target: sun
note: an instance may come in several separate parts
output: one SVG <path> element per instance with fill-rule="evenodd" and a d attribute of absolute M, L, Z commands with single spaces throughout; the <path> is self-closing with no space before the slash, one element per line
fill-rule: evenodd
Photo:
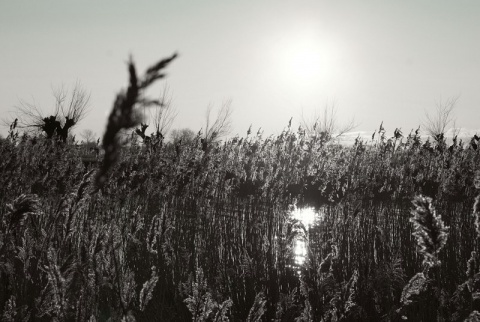
<path fill-rule="evenodd" d="M 281 66 L 281 70 L 283 77 L 295 82 L 315 82 L 323 80 L 330 77 L 331 71 L 334 66 L 334 58 L 332 46 L 326 42 L 321 42 L 313 37 L 308 37 L 303 37 L 293 38 L 290 42 L 282 44 L 278 56 L 279 61 L 277 65 Z"/>
<path fill-rule="evenodd" d="M 308 80 L 313 79 L 317 75 L 322 72 L 324 65 L 323 58 L 321 54 L 318 49 L 313 46 L 301 46 L 303 47 L 294 48 L 289 52 L 287 57 L 288 61 L 286 67 L 288 68 L 287 72 L 289 72 L 294 79 L 301 80 Z"/>

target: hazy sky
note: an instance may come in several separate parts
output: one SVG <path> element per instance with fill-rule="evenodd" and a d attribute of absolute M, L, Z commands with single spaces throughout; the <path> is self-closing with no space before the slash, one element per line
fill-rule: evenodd
<path fill-rule="evenodd" d="M 308 116 L 330 104 L 337 105 L 340 122 L 354 117 L 359 125 L 358 130 L 374 130 L 382 121 L 389 132 L 400 126 L 405 133 L 417 127 L 426 109 L 434 109 L 435 102 L 459 95 L 456 112 L 458 126 L 480 129 L 480 2 L 476 0 L 438 1 L 319 1 L 213 1 L 120 1 L 69 1 L 61 0 L 25 1 L 0 0 L 0 112 L 2 116 L 14 109 L 20 99 L 35 103 L 47 113 L 53 104 L 52 89 L 62 84 L 72 86 L 78 79 L 91 94 L 91 110 L 76 132 L 89 127 L 100 136 L 117 91 L 127 85 L 126 61 L 131 53 L 140 71 L 158 60 L 176 52 L 181 56 L 168 67 L 168 82 L 178 114 L 173 128 L 189 127 L 197 131 L 204 125 L 207 106 L 220 107 L 223 101 L 232 99 L 234 133 L 245 134 L 250 124 L 256 129 L 261 126 L 268 133 L 281 132 L 292 116 L 298 122 L 302 113 Z M 159 83 L 150 93 L 159 97 L 163 84 Z"/>

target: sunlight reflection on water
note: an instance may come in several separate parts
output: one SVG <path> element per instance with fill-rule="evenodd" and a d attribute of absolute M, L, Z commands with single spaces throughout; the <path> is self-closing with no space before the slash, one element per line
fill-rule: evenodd
<path fill-rule="evenodd" d="M 304 240 L 296 239 L 295 241 L 294 250 L 294 254 L 295 264 L 301 266 L 304 264 L 307 253 L 305 242 Z"/>
<path fill-rule="evenodd" d="M 291 214 L 293 218 L 299 220 L 304 226 L 307 232 L 307 236 L 301 237 L 297 237 L 294 242 L 294 261 L 295 265 L 300 266 L 304 264 L 307 254 L 307 250 L 308 230 L 319 218 L 318 214 L 313 207 L 301 208 L 295 208 Z"/>
<path fill-rule="evenodd" d="M 295 209 L 292 213 L 293 218 L 297 219 L 298 220 L 308 229 L 314 222 L 317 216 L 315 209 L 311 207 L 307 207 L 309 208 L 295 208 Z"/>

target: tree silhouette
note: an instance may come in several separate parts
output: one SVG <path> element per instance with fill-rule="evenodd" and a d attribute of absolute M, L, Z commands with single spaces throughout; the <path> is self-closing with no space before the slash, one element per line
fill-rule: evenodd
<path fill-rule="evenodd" d="M 353 118 L 344 124 L 339 124 L 337 117 L 337 107 L 334 102 L 330 107 L 327 104 L 322 111 L 316 110 L 311 118 L 306 119 L 302 111 L 301 120 L 301 125 L 308 134 L 317 136 L 323 142 L 328 142 L 335 138 L 337 138 L 354 129 L 357 125 Z"/>
<path fill-rule="evenodd" d="M 16 109 L 15 113 L 19 121 L 19 128 L 23 128 L 29 130 L 38 130 L 46 135 L 47 138 L 59 137 L 65 143 L 71 130 L 85 117 L 88 110 L 90 96 L 81 85 L 77 81 L 70 93 L 63 86 L 52 92 L 55 99 L 55 107 L 50 115 L 46 114 L 39 108 L 35 102 L 31 103 L 21 100 Z"/>
<path fill-rule="evenodd" d="M 445 134 L 445 131 L 448 125 L 454 121 L 453 111 L 460 96 L 456 96 L 450 98 L 445 101 L 440 100 L 436 102 L 436 106 L 435 111 L 431 114 L 425 111 L 425 118 L 422 125 L 425 130 L 427 134 L 436 139 L 438 139 Z"/>

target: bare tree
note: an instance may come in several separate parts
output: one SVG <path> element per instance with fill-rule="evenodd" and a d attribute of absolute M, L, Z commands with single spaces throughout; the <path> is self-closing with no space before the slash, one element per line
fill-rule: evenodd
<path fill-rule="evenodd" d="M 140 137 L 144 143 L 151 144 L 155 146 L 163 141 L 170 129 L 178 113 L 172 104 L 172 97 L 171 92 L 167 84 L 165 84 L 159 99 L 149 101 L 147 105 L 143 105 L 143 119 L 148 120 L 147 123 L 141 123 L 140 128 L 136 128 L 134 133 Z M 146 130 L 152 123 L 154 131 L 151 135 L 147 135 Z"/>
<path fill-rule="evenodd" d="M 55 99 L 55 104 L 53 110 L 48 117 L 38 106 L 35 101 L 31 103 L 21 100 L 16 109 L 15 113 L 19 121 L 19 128 L 24 128 L 28 130 L 38 130 L 45 133 L 48 138 L 52 138 L 54 135 L 58 135 L 64 142 L 67 140 L 69 132 L 73 128 L 84 118 L 88 110 L 90 96 L 81 85 L 78 81 L 73 87 L 70 93 L 64 86 L 58 88 L 53 90 L 53 95 Z"/>
<path fill-rule="evenodd" d="M 175 129 L 171 131 L 171 137 L 173 144 L 177 144 L 181 142 L 186 143 L 193 141 L 196 135 L 194 131 L 188 128 L 185 128 L 181 129 Z"/>
<path fill-rule="evenodd" d="M 308 134 L 314 135 L 321 136 L 325 142 L 332 140 L 333 138 L 337 138 L 354 129 L 357 125 L 355 122 L 354 117 L 346 123 L 341 125 L 338 123 L 337 116 L 337 107 L 334 103 L 329 106 L 327 104 L 322 111 L 315 110 L 313 117 L 309 119 L 305 119 L 302 111 L 301 118 L 301 124 Z"/>
<path fill-rule="evenodd" d="M 206 117 L 206 123 L 204 135 L 204 139 L 209 142 L 211 142 L 221 138 L 229 134 L 231 130 L 231 117 L 232 113 L 231 104 L 231 100 L 224 101 L 214 121 L 212 123 L 211 116 L 212 107 L 210 104 L 207 108 Z"/>
<path fill-rule="evenodd" d="M 172 103 L 172 97 L 170 89 L 168 85 L 169 84 L 165 84 L 162 91 L 159 102 L 160 102 L 160 105 L 156 107 L 154 111 L 150 116 L 150 118 L 152 121 L 156 135 L 161 135 L 165 138 L 169 131 L 174 121 L 178 114 L 176 109 Z"/>
<path fill-rule="evenodd" d="M 214 121 L 212 123 L 211 117 L 212 105 L 208 105 L 206 113 L 206 120 L 205 129 L 203 133 L 203 138 L 201 139 L 202 145 L 202 150 L 206 152 L 211 144 L 212 143 L 217 141 L 223 137 L 229 134 L 231 130 L 231 117 L 232 113 L 231 104 L 231 100 L 223 102 L 223 103 Z"/>
<path fill-rule="evenodd" d="M 459 98 L 458 94 L 457 96 L 449 98 L 445 101 L 439 100 L 436 101 L 436 106 L 435 110 L 431 115 L 425 110 L 425 118 L 422 123 L 423 126 L 427 134 L 435 138 L 439 137 L 444 135 L 446 129 L 451 123 L 455 121 L 452 113 Z"/>
<path fill-rule="evenodd" d="M 92 130 L 88 129 L 84 129 L 80 134 L 80 135 L 85 142 L 86 143 L 92 143 L 96 141 L 96 135 Z"/>

